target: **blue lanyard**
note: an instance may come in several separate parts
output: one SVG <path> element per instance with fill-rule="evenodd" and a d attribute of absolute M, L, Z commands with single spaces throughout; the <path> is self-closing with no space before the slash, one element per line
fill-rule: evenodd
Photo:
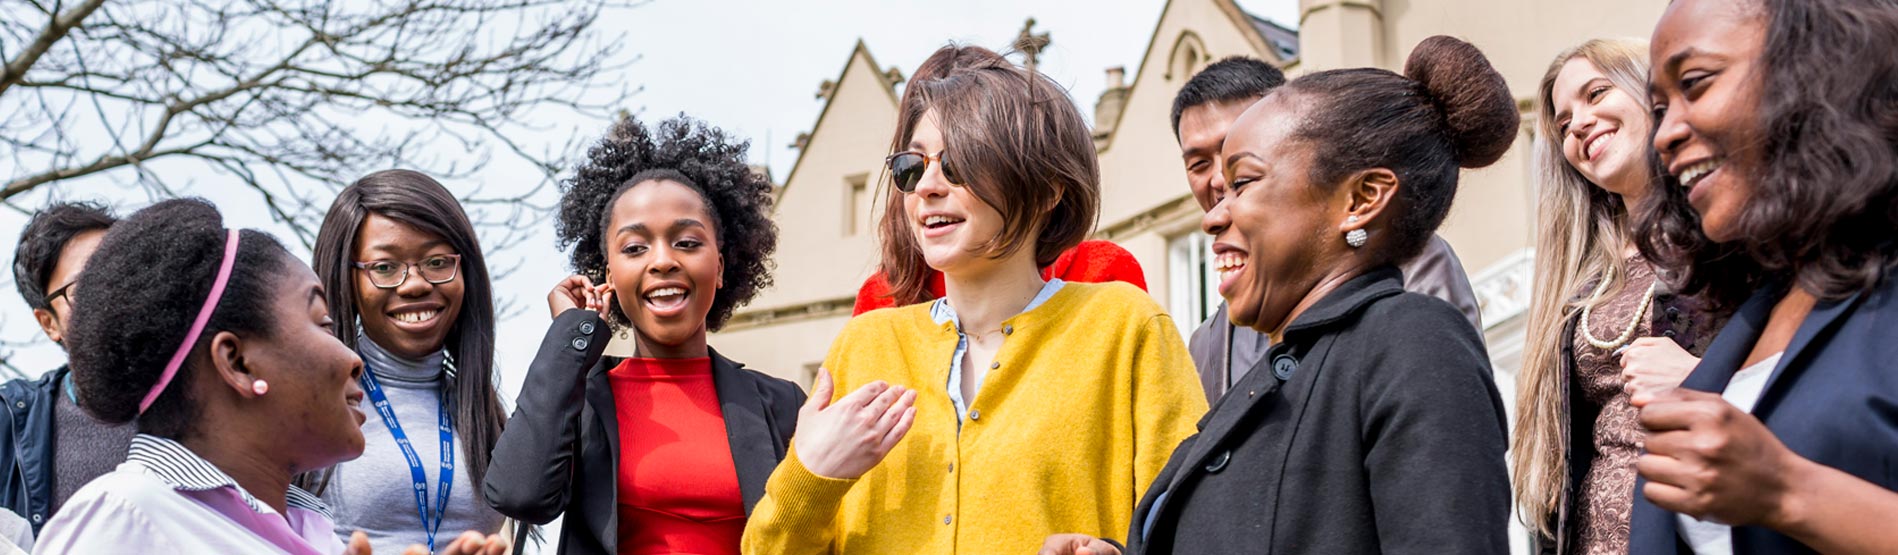
<path fill-rule="evenodd" d="M 454 475 L 454 450 L 453 430 L 450 420 L 451 405 L 449 392 L 443 391 L 440 397 L 439 417 L 440 451 L 440 469 L 436 499 L 435 517 L 432 522 L 429 517 L 426 480 L 426 474 L 419 457 L 413 448 L 390 404 L 375 378 L 373 370 L 366 366 L 361 379 L 365 392 L 376 408 L 405 457 L 410 468 L 416 505 L 427 540 L 429 552 L 435 553 L 435 538 L 444 519 Z"/>

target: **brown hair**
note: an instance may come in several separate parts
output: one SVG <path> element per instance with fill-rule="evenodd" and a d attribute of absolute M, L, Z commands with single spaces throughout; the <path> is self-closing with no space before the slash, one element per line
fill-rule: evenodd
<path fill-rule="evenodd" d="M 1504 80 L 1475 46 L 1449 36 L 1433 36 L 1419 43 L 1408 58 L 1403 75 L 1372 68 L 1329 70 L 1300 77 L 1272 93 L 1313 97 L 1293 138 L 1310 143 L 1314 149 L 1311 181 L 1326 186 L 1337 185 L 1353 173 L 1373 168 L 1390 169 L 1400 182 L 1387 232 L 1372 237 L 1375 258 L 1392 263 L 1404 262 L 1420 253 L 1448 212 L 1456 191 L 1459 168 L 1480 168 L 1496 162 L 1511 145 L 1519 123 L 1515 104 Z"/>
<path fill-rule="evenodd" d="M 1616 195 L 1587 180 L 1564 156 L 1553 102 L 1555 81 L 1569 61 L 1580 58 L 1589 61 L 1617 88 L 1647 110 L 1648 48 L 1646 41 L 1630 39 L 1593 39 L 1555 56 L 1538 85 L 1536 129 L 1533 158 L 1537 179 L 1538 204 L 1533 281 L 1522 366 L 1517 375 L 1517 417 L 1511 445 L 1512 483 L 1525 524 L 1541 535 L 1553 538 L 1550 515 L 1554 515 L 1568 479 L 1562 391 L 1567 378 L 1561 353 L 1568 338 L 1562 335 L 1569 317 L 1583 306 L 1596 306 L 1620 293 L 1628 274 L 1621 252 L 1630 242 L 1630 208 Z M 1603 281 L 1609 282 L 1600 295 L 1578 296 L 1578 288 Z M 1649 176 L 1661 173 L 1646 156 L 1642 159 Z"/>
<path fill-rule="evenodd" d="M 1002 231 L 981 248 L 988 256 L 1005 257 L 1032 243 L 1037 264 L 1044 267 L 1088 236 L 1097 221 L 1099 202 L 1099 172 L 1091 134 L 1074 104 L 1064 90 L 1044 75 L 1018 68 L 997 53 L 979 46 L 944 46 L 922 63 L 907 85 L 899 109 L 900 121 L 891 141 L 891 152 L 905 151 L 924 113 L 934 111 L 945 145 L 942 161 L 978 199 L 996 209 L 1003 218 Z M 916 244 L 900 193 L 885 179 L 887 200 L 880 228 L 882 255 L 881 270 L 898 305 L 927 301 L 930 270 Z"/>
<path fill-rule="evenodd" d="M 1679 269 L 1675 282 L 1681 292 L 1702 294 L 1729 305 L 1743 301 L 1753 289 L 1770 280 L 1785 279 L 1825 299 L 1839 299 L 1877 286 L 1898 263 L 1898 248 L 1889 231 L 1898 227 L 1898 57 L 1898 11 L 1889 0 L 1763 0 L 1766 34 L 1760 59 L 1760 167 L 1753 168 L 1751 196 L 1737 217 L 1738 238 L 1722 245 L 1707 239 L 1677 180 L 1668 175 L 1655 206 L 1638 218 L 1641 250 L 1659 265 Z"/>

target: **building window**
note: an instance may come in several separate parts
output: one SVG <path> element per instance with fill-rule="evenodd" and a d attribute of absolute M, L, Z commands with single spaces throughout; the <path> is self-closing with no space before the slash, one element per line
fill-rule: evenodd
<path fill-rule="evenodd" d="M 1201 233 L 1192 232 L 1170 239 L 1168 243 L 1168 307 L 1183 335 L 1189 338 L 1193 330 L 1213 312 L 1223 300 L 1217 292 L 1217 276 L 1212 267 L 1212 259 L 1210 251 L 1211 237 Z"/>
<path fill-rule="evenodd" d="M 1170 54 L 1165 79 L 1170 80 L 1190 78 L 1209 62 L 1211 57 L 1204 45 L 1197 35 L 1189 31 L 1182 34 L 1175 42 Z"/>
<path fill-rule="evenodd" d="M 867 172 L 846 177 L 844 217 L 843 232 L 844 236 L 854 236 L 863 233 L 868 227 L 869 223 L 870 203 Z"/>

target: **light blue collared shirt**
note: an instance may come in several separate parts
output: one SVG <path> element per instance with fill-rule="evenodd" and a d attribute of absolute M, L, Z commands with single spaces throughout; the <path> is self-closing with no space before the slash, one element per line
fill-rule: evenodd
<path fill-rule="evenodd" d="M 948 322 L 953 322 L 958 335 L 958 341 L 952 357 L 950 373 L 947 384 L 948 392 L 958 416 L 958 427 L 967 414 L 969 405 L 974 399 L 965 400 L 962 395 L 962 362 L 968 348 L 968 339 L 953 308 L 948 303 L 948 298 L 944 297 L 936 300 L 931 306 L 930 314 L 934 322 L 939 325 Z M 1065 281 L 1058 279 L 1051 279 L 1045 283 L 1033 299 L 1020 312 L 1025 313 L 1034 309 L 1044 303 L 1063 287 Z M 975 383 L 972 391 L 979 392 L 988 369 L 978 368 L 975 377 Z"/>

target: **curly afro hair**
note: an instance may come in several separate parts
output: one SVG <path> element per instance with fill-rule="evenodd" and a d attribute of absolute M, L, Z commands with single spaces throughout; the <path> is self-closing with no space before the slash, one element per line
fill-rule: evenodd
<path fill-rule="evenodd" d="M 274 332 L 272 300 L 278 289 L 276 285 L 294 259 L 270 234 L 243 229 L 234 266 L 224 293 L 183 368 L 142 416 L 137 406 L 158 379 L 209 294 L 223 257 L 227 233 L 219 211 L 201 198 L 163 201 L 140 211 L 111 227 L 80 277 L 74 293 L 76 304 L 68 335 L 72 373 L 80 406 L 104 421 L 119 423 L 137 418 L 140 432 L 176 439 L 187 437 L 198 424 L 196 405 L 187 393 L 212 338 L 219 330 L 262 338 Z"/>
<path fill-rule="evenodd" d="M 624 192 L 638 184 L 656 180 L 674 180 L 696 191 L 706 201 L 723 265 L 723 287 L 718 290 L 706 319 L 707 330 L 718 331 L 738 307 L 747 303 L 771 283 L 770 258 L 777 246 L 777 229 L 770 216 L 774 198 L 773 186 L 745 162 L 749 141 L 735 140 L 722 131 L 681 114 L 650 129 L 631 116 L 618 120 L 577 169 L 576 175 L 562 184 L 561 206 L 556 222 L 557 244 L 562 250 L 571 246 L 572 268 L 597 283 L 604 281 L 606 266 L 606 237 L 610 208 Z M 621 327 L 631 325 L 617 305 L 609 308 L 608 320 Z"/>

